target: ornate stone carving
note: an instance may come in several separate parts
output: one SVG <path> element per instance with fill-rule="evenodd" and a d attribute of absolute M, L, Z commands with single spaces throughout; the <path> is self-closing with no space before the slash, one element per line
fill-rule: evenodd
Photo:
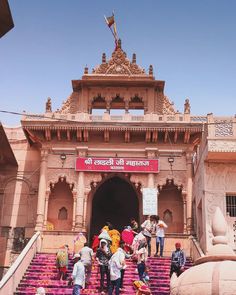
<path fill-rule="evenodd" d="M 218 137 L 233 136 L 233 124 L 232 120 L 217 120 L 217 119 L 214 121 L 215 125 L 215 136 Z"/>
<path fill-rule="evenodd" d="M 99 173 L 86 173 L 85 183 L 85 187 L 89 190 L 92 188 L 94 188 L 94 183 L 96 187 L 98 183 L 102 181 L 102 175 Z M 92 183 L 92 187 L 91 185 Z"/>
<path fill-rule="evenodd" d="M 144 72 L 146 71 L 140 67 L 134 62 L 130 62 L 122 48 L 118 47 L 112 54 L 112 58 L 107 62 L 104 62 L 96 68 L 94 69 L 92 74 L 99 75 L 143 75 L 147 76 L 148 75 Z"/>
<path fill-rule="evenodd" d="M 46 104 L 46 112 L 52 112 L 51 98 L 48 98 Z"/>
<path fill-rule="evenodd" d="M 132 174 L 130 178 L 130 181 L 135 184 L 141 184 L 141 187 L 147 187 L 147 177 L 146 175 L 136 174 Z"/>
<path fill-rule="evenodd" d="M 172 175 L 168 172 L 170 171 L 162 171 L 162 172 L 158 174 L 158 178 L 157 185 L 158 187 L 162 187 L 171 181 L 175 185 L 179 188 L 182 189 L 186 188 L 186 172 L 184 171 L 178 171 L 178 173 L 175 173 L 174 171 L 174 175 Z"/>
<path fill-rule="evenodd" d="M 187 99 L 185 100 L 184 109 L 184 114 L 190 114 L 190 104 L 189 99 Z"/>
<path fill-rule="evenodd" d="M 53 187 L 58 182 L 65 179 L 66 183 L 68 183 L 72 189 L 74 188 L 77 182 L 76 172 L 71 170 L 62 171 L 61 169 L 49 169 L 47 175 L 47 188 Z"/>
<path fill-rule="evenodd" d="M 67 100 L 63 102 L 61 109 L 56 112 L 60 113 L 72 113 L 70 109 L 70 107 L 72 103 L 72 97 L 70 96 Z"/>
<path fill-rule="evenodd" d="M 209 140 L 208 143 L 208 149 L 209 151 L 220 152 L 236 152 L 236 142 L 232 140 L 228 141 L 220 140 Z"/>
<path fill-rule="evenodd" d="M 163 114 L 174 115 L 176 112 L 174 108 L 174 104 L 171 102 L 170 101 L 167 96 L 163 96 L 163 107 L 162 112 Z"/>
<path fill-rule="evenodd" d="M 155 105 L 154 107 L 154 111 L 158 113 L 156 114 L 163 114 L 163 106 L 164 96 L 162 92 L 156 92 L 155 97 L 155 102 L 154 100 Z"/>

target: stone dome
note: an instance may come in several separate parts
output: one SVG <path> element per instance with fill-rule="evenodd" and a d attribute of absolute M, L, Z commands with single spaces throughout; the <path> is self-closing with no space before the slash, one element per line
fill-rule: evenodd
<path fill-rule="evenodd" d="M 232 295 L 236 294 L 236 256 L 230 246 L 228 245 L 226 236 L 227 228 L 226 222 L 222 213 L 219 207 L 217 207 L 212 222 L 212 230 L 214 237 L 212 240 L 212 245 L 207 255 L 196 260 L 195 265 L 183 273 L 177 278 L 175 274 L 172 276 L 170 285 L 171 291 L 170 295 Z"/>

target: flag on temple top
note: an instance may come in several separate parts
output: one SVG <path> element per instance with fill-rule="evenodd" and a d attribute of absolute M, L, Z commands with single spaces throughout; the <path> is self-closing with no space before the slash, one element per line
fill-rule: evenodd
<path fill-rule="evenodd" d="M 108 17 L 107 18 L 104 14 L 104 16 L 106 23 L 108 26 L 115 40 L 115 45 L 117 50 L 118 39 L 117 30 L 114 14 L 114 13 L 113 11 L 112 16 Z"/>
<path fill-rule="evenodd" d="M 114 14 L 111 14 L 113 15 L 109 17 L 105 17 L 106 22 L 108 26 L 109 27 L 110 27 L 115 23 Z"/>

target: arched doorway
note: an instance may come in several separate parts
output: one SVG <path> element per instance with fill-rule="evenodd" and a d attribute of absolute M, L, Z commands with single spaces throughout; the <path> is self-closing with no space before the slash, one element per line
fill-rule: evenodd
<path fill-rule="evenodd" d="M 73 212 L 73 198 L 71 189 L 65 178 L 60 180 L 51 188 L 51 192 L 49 196 L 48 210 L 48 214 L 47 219 L 52 225 L 54 230 L 71 230 L 72 228 Z"/>
<path fill-rule="evenodd" d="M 96 190 L 93 196 L 92 205 L 92 212 L 90 232 L 91 236 L 98 233 L 107 221 L 111 222 L 116 229 L 121 230 L 126 226 L 130 224 L 130 218 L 133 217 L 139 221 L 139 201 L 137 193 L 135 189 L 132 184 L 118 176 L 114 176 L 104 181 Z"/>
<path fill-rule="evenodd" d="M 160 218 L 160 219 L 164 220 L 168 227 L 166 231 L 166 232 L 171 233 L 183 233 L 184 229 L 184 211 L 182 195 L 181 191 L 174 183 L 173 179 L 169 180 L 167 180 L 166 184 L 161 187 L 161 189 L 159 186 L 159 191 L 160 191 L 158 199 L 158 214 Z"/>

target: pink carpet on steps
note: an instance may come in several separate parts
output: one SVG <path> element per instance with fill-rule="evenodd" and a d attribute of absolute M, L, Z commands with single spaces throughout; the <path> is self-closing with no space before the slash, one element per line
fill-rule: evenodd
<path fill-rule="evenodd" d="M 15 293 L 19 295 L 35 295 L 37 287 L 44 287 L 47 295 L 72 294 L 72 286 L 68 286 L 65 280 L 62 284 L 57 278 L 57 270 L 55 264 L 55 254 L 45 254 L 39 253 L 34 258 L 27 270 Z M 170 258 L 160 258 L 152 257 L 148 259 L 148 264 L 150 268 L 149 274 L 150 278 L 150 287 L 152 291 L 152 295 L 169 295 L 169 284 Z M 135 291 L 133 287 L 133 281 L 138 279 L 138 275 L 136 269 L 136 264 L 128 260 L 127 263 L 128 266 L 125 273 L 123 291 L 119 294 L 135 295 Z M 92 272 L 91 283 L 87 288 L 82 290 L 81 294 L 95 295 L 100 294 L 99 290 L 99 274 L 97 265 L 95 265 Z M 70 259 L 69 268 L 69 276 L 72 271 L 72 262 Z M 187 268 L 193 264 L 188 260 L 186 267 Z"/>

